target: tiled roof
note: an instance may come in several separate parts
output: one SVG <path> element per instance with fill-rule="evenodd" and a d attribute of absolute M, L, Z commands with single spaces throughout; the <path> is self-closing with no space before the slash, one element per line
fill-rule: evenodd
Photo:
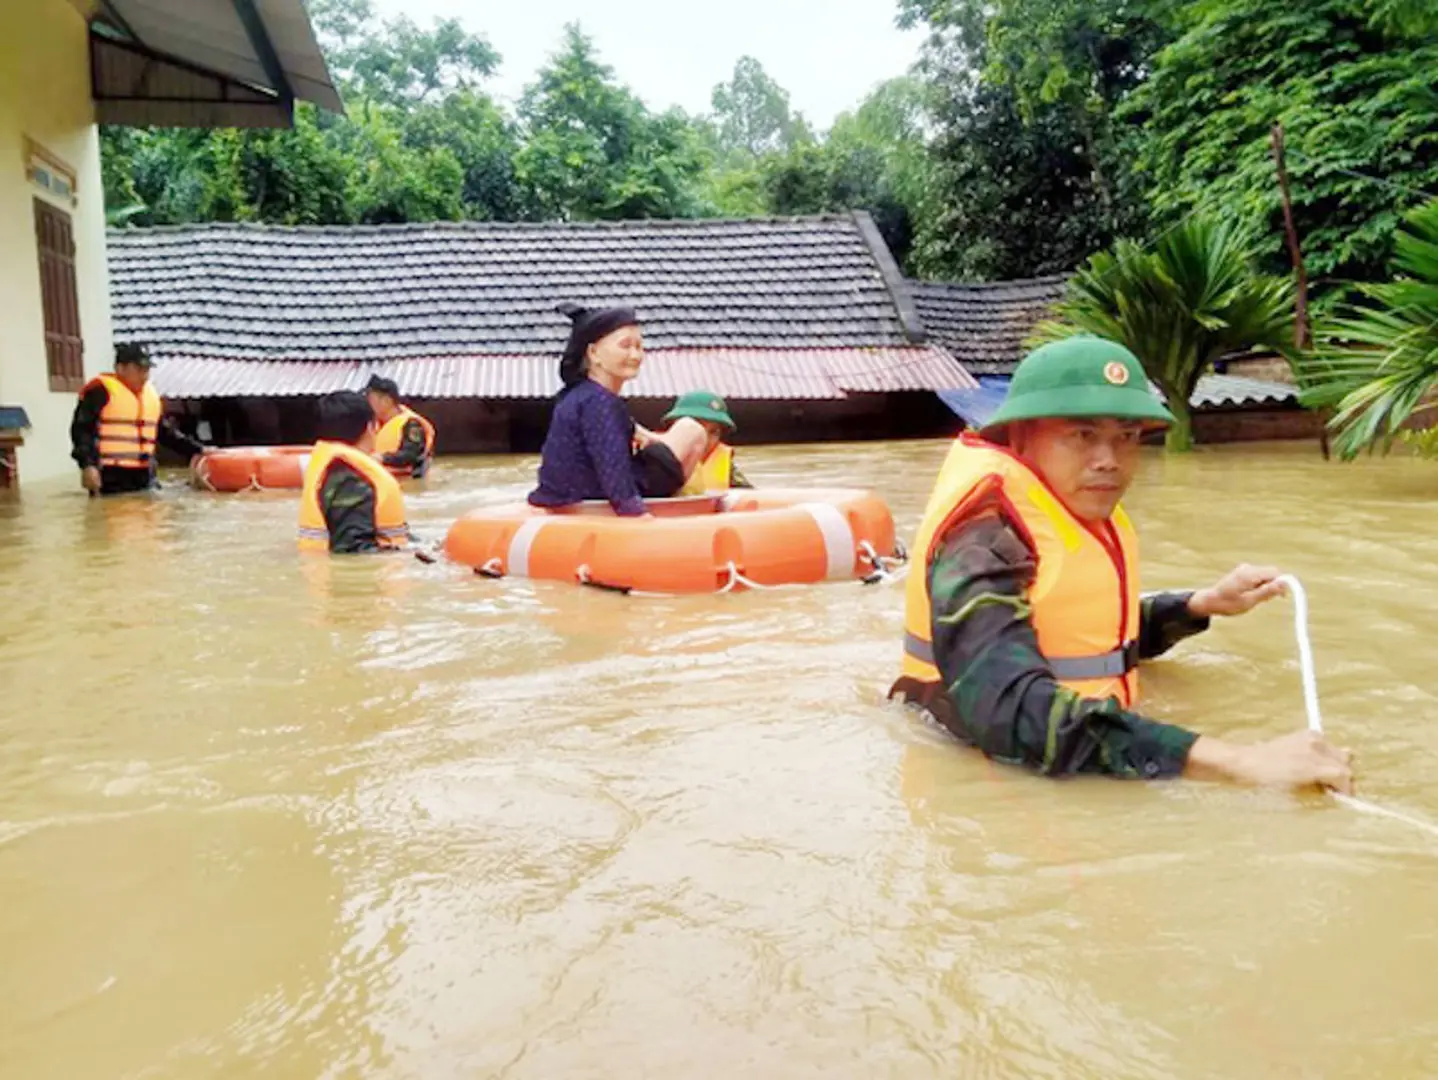
<path fill-rule="evenodd" d="M 626 304 L 637 308 L 649 348 L 728 348 L 805 349 L 909 346 L 921 335 L 891 258 L 866 214 L 793 219 L 534 224 L 452 223 L 389 226 L 287 227 L 223 224 L 111 231 L 107 242 L 115 339 L 143 341 L 158 359 L 177 356 L 248 360 L 390 360 L 413 357 L 543 354 L 557 356 L 569 325 L 554 309 L 562 300 L 591 305 Z"/>
<path fill-rule="evenodd" d="M 960 389 L 976 386 L 975 381 L 940 348 L 921 346 L 904 348 L 767 350 L 763 349 L 673 349 L 648 351 L 639 377 L 625 387 L 627 395 L 666 399 L 701 386 L 734 400 L 839 400 L 849 392 Z M 405 396 L 417 398 L 537 398 L 553 396 L 559 388 L 556 359 L 548 356 L 507 354 L 408 358 L 388 361 L 260 361 L 181 356 L 164 359 L 154 370 L 153 380 L 161 393 L 171 398 L 306 396 L 362 387 L 373 373 L 394 378 Z"/>
<path fill-rule="evenodd" d="M 973 374 L 1010 374 L 1024 355 L 1023 340 L 1063 295 L 1065 274 L 1047 277 L 989 284 L 957 284 L 909 280 L 906 284 L 931 341 L 945 347 Z"/>

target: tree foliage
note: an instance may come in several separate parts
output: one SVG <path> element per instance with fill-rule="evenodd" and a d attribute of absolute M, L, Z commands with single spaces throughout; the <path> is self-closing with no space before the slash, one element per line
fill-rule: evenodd
<path fill-rule="evenodd" d="M 1367 0 L 1308 0 L 1301 4 L 1272 4 L 1262 0 L 1204 0 L 1184 6 L 1185 33 L 1155 58 L 1154 71 L 1120 108 L 1119 117 L 1136 126 L 1137 161 L 1156 209 L 1171 216 L 1201 205 L 1237 214 L 1260 232 L 1266 265 L 1275 270 L 1286 266 L 1279 193 L 1270 148 L 1271 125 L 1284 125 L 1295 217 L 1309 271 L 1319 278 L 1370 280 L 1382 274 L 1401 213 L 1421 198 L 1418 189 L 1438 190 L 1438 110 L 1432 95 L 1438 63 L 1438 40 L 1407 37 L 1412 15 L 1393 3 L 1383 18 Z"/>
<path fill-rule="evenodd" d="M 789 151 L 799 144 L 812 142 L 813 135 L 802 115 L 792 110 L 788 92 L 772 79 L 755 58 L 744 56 L 737 61 L 731 80 L 714 88 L 711 97 L 716 144 L 722 153 L 742 152 L 754 157 L 768 153 Z"/>
<path fill-rule="evenodd" d="M 381 19 L 370 0 L 309 0 L 308 7 L 347 106 L 343 117 L 300 105 L 290 131 L 103 130 L 106 212 L 116 225 L 226 220 L 308 224 L 456 219 L 518 220 L 787 215 L 868 210 L 909 274 L 946 279 L 1007 279 L 1070 270 L 1123 239 L 1144 243 L 1197 209 L 1235 217 L 1251 229 L 1266 269 L 1287 272 L 1269 128 L 1284 123 L 1297 225 L 1321 310 L 1350 282 L 1381 278 L 1400 216 L 1438 188 L 1438 9 L 1430 0 L 1312 0 L 1286 5 L 1260 0 L 894 0 L 899 23 L 929 30 L 917 67 L 882 85 L 825 131 L 814 131 L 759 60 L 744 56 L 712 94 L 709 116 L 650 110 L 606 64 L 579 26 L 571 26 L 514 108 L 495 101 L 484 87 L 502 61 L 489 42 L 452 18 L 421 26 L 406 15 Z"/>
<path fill-rule="evenodd" d="M 1071 281 L 1054 321 L 1043 323 L 1035 333 L 1035 341 L 1055 340 L 1083 331 L 1124 344 L 1139 358 L 1150 378 L 1161 388 L 1176 421 L 1167 434 L 1167 447 L 1174 451 L 1187 451 L 1192 444 L 1190 401 L 1200 377 L 1227 353 L 1258 347 L 1291 357 L 1293 350 L 1292 284 L 1286 279 L 1257 272 L 1252 240 L 1234 220 L 1195 216 L 1168 232 L 1150 249 L 1124 240 L 1111 252 L 1096 254 Z"/>
<path fill-rule="evenodd" d="M 693 216 L 697 208 L 693 194 L 697 179 L 707 164 L 702 141 L 679 110 L 652 116 L 634 95 L 615 80 L 612 70 L 598 60 L 593 45 L 576 24 L 567 27 L 564 45 L 525 94 L 518 110 L 525 137 L 514 161 L 519 182 L 533 192 L 538 213 L 548 219 L 640 218 Z"/>
<path fill-rule="evenodd" d="M 1397 234 L 1394 264 L 1399 276 L 1391 282 L 1360 285 L 1360 299 L 1319 326 L 1319 348 L 1298 367 L 1305 404 L 1335 409 L 1330 427 L 1335 433 L 1333 448 L 1346 460 L 1366 449 L 1388 450 L 1406 422 L 1435 410 L 1434 395 L 1438 390 L 1438 199 L 1407 215 L 1407 227 Z M 1434 443 L 1434 435 L 1419 441 L 1420 448 Z"/>

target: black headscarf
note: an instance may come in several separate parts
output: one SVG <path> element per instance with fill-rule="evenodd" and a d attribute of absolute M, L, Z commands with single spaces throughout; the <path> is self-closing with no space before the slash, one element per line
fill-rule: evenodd
<path fill-rule="evenodd" d="M 571 303 L 563 303 L 555 309 L 572 320 L 571 333 L 560 361 L 559 373 L 564 389 L 562 393 L 581 383 L 586 378 L 586 353 L 590 345 L 618 329 L 638 325 L 636 314 L 632 308 L 587 308 Z"/>

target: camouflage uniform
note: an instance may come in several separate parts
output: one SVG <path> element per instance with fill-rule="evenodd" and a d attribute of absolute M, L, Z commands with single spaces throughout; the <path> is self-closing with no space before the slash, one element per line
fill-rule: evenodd
<path fill-rule="evenodd" d="M 1036 573 L 1036 556 L 995 508 L 968 519 L 939 540 L 928 572 L 935 659 L 946 691 L 930 703 L 931 712 L 954 734 L 996 760 L 1031 766 L 1048 775 L 1092 772 L 1149 779 L 1179 775 L 1197 735 L 1182 728 L 1152 721 L 1121 707 L 1117 699 L 1086 699 L 1057 684 L 1040 652 L 1027 598 Z M 1160 656 L 1180 641 L 1206 629 L 1209 621 L 1187 611 L 1188 594 L 1165 593 L 1143 597 L 1139 637 L 1141 658 Z"/>

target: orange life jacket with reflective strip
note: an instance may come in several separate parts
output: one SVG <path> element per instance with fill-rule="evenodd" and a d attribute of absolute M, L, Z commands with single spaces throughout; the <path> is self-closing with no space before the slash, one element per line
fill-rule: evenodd
<path fill-rule="evenodd" d="M 339 460 L 350 466 L 370 483 L 375 493 L 375 526 L 377 543 L 382 547 L 404 547 L 409 535 L 402 492 L 396 479 L 374 458 L 353 446 L 344 443 L 322 440 L 315 444 L 306 468 L 298 515 L 298 542 L 301 549 L 329 551 L 330 535 L 321 500 L 323 482 L 332 462 Z"/>
<path fill-rule="evenodd" d="M 432 455 L 435 437 L 435 429 L 429 421 L 405 406 L 400 406 L 398 414 L 381 426 L 376 436 L 375 453 L 380 456 L 398 452 L 402 443 L 404 428 L 411 419 L 419 422 L 424 432 L 425 442 L 425 461 L 413 470 L 416 474 L 423 473 Z M 408 475 L 411 470 L 398 466 L 386 466 L 398 475 Z"/>
<path fill-rule="evenodd" d="M 99 416 L 98 431 L 99 465 L 109 467 L 150 469 L 154 459 L 159 423 L 163 413 L 163 400 L 148 381 L 138 396 L 111 372 L 98 375 L 86 388 L 87 392 L 97 381 L 106 387 L 108 399 Z"/>
<path fill-rule="evenodd" d="M 724 443 L 718 443 L 713 450 L 696 468 L 684 485 L 676 494 L 681 496 L 700 495 L 708 491 L 727 491 L 731 488 L 733 449 Z"/>
<path fill-rule="evenodd" d="M 1037 558 L 1036 574 L 1028 598 L 1039 647 L 1059 683 L 1084 697 L 1115 698 L 1128 708 L 1138 701 L 1137 643 L 1140 615 L 1137 536 L 1122 507 L 1100 526 L 1090 526 L 1076 519 L 1041 478 L 1010 451 L 966 432 L 955 440 L 933 489 L 912 550 L 917 564 L 907 579 L 904 654 L 900 678 L 892 692 L 925 702 L 943 691 L 933 653 L 928 572 L 939 539 L 995 495 Z"/>

